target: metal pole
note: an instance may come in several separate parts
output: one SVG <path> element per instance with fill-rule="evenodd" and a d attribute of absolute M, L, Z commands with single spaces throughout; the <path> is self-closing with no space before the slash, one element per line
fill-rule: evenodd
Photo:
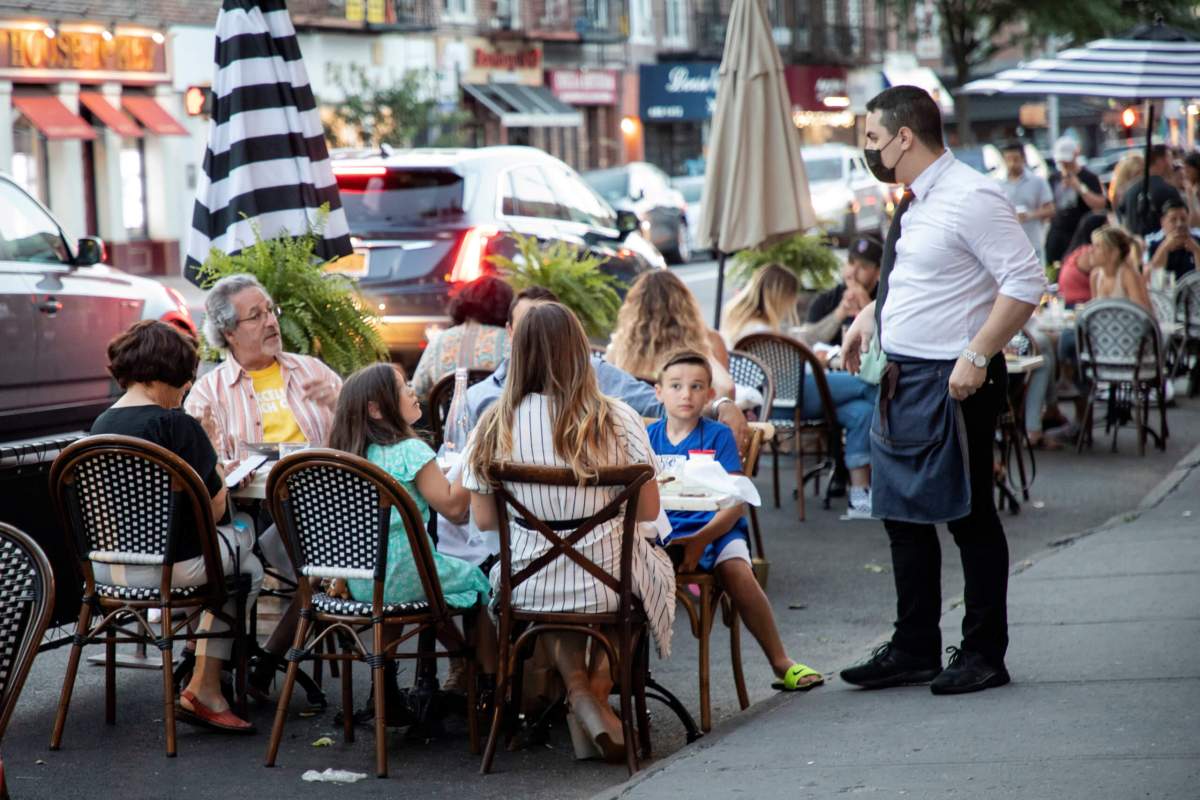
<path fill-rule="evenodd" d="M 1150 98 L 1146 103 L 1146 138 L 1144 160 L 1143 178 L 1140 196 L 1138 202 L 1138 217 L 1139 229 L 1136 233 L 1141 234 L 1144 227 L 1150 220 L 1150 185 L 1149 176 L 1153 130 L 1155 122 L 1154 117 L 1154 101 Z"/>
<path fill-rule="evenodd" d="M 1049 95 L 1047 98 L 1047 121 L 1049 129 L 1049 136 L 1051 148 L 1058 139 L 1060 135 L 1060 121 L 1059 117 L 1060 113 L 1059 99 L 1059 95 Z"/>
<path fill-rule="evenodd" d="M 718 252 L 718 268 L 713 328 L 719 330 L 721 318 L 722 301 L 724 278 L 726 254 L 723 252 Z"/>

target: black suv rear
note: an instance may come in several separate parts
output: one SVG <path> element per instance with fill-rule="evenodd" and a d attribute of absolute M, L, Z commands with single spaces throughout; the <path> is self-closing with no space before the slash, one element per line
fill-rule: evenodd
<path fill-rule="evenodd" d="M 564 163 L 540 150 L 526 147 L 495 147 L 474 149 L 421 149 L 380 153 L 336 153 L 333 165 L 356 250 L 356 257 L 339 261 L 339 269 L 357 280 L 362 295 L 381 315 L 383 336 L 393 354 L 411 366 L 425 344 L 427 327 L 449 324 L 445 309 L 449 288 L 495 270 L 486 257 L 496 254 L 512 257 L 517 252 L 510 232 L 568 242 L 603 258 L 605 271 L 628 283 L 645 270 L 664 266 L 661 255 L 637 232 L 637 220 L 631 215 L 619 215 Z"/>

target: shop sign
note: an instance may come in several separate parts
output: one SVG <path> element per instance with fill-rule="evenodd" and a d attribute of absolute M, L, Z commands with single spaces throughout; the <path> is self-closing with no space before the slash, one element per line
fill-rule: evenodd
<path fill-rule="evenodd" d="M 149 34 L 110 33 L 106 37 L 101 29 L 76 30 L 60 28 L 51 39 L 41 27 L 0 27 L 0 76 L 8 78 L 39 79 L 125 79 L 131 77 L 154 80 L 167 80 L 164 44 L 155 41 Z"/>
<path fill-rule="evenodd" d="M 473 53 L 473 64 L 476 69 L 511 71 L 540 69 L 542 52 L 539 48 L 528 48 L 510 52 L 497 51 L 478 47 Z"/>
<path fill-rule="evenodd" d="M 717 90 L 719 83 L 719 65 L 715 63 L 667 63 L 640 66 L 639 109 L 641 118 L 648 122 L 710 119 L 715 111 Z"/>
<path fill-rule="evenodd" d="M 572 105 L 615 105 L 617 101 L 618 75 L 615 70 L 550 70 L 549 75 L 550 89 L 559 100 Z"/>
<path fill-rule="evenodd" d="M 493 42 L 481 37 L 463 37 L 441 41 L 439 48 L 443 62 L 456 62 L 452 64 L 446 63 L 443 68 L 458 73 L 459 83 L 477 83 L 506 82 L 537 86 L 543 85 L 545 76 L 543 51 L 541 47 L 514 42 Z"/>
<path fill-rule="evenodd" d="M 849 89 L 846 70 L 842 67 L 830 66 L 787 66 L 785 70 L 785 80 L 793 107 L 802 111 L 817 112 L 833 111 L 840 112 L 850 107 Z"/>

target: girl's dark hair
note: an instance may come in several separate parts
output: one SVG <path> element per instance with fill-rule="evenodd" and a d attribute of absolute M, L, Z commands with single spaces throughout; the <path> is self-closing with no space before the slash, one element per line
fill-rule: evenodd
<path fill-rule="evenodd" d="M 133 324 L 130 328 L 114 337 L 108 345 L 109 372 L 123 390 L 133 383 L 150 383 L 156 380 L 178 389 L 194 379 L 199 361 L 196 341 L 175 326 L 156 320 L 144 320 Z"/>
<path fill-rule="evenodd" d="M 340 391 L 328 444 L 331 448 L 365 457 L 369 444 L 390 445 L 418 436 L 412 426 L 404 420 L 399 403 L 399 389 L 396 372 L 398 368 L 388 363 L 377 363 L 359 369 L 345 381 Z M 381 416 L 378 420 L 370 416 L 368 406 L 373 400 L 378 405 Z"/>
<path fill-rule="evenodd" d="M 1081 219 L 1063 256 L 1065 262 L 1065 257 L 1082 245 L 1091 244 L 1092 234 L 1098 229 L 1108 224 L 1107 214 L 1103 212 L 1094 212 Z"/>
<path fill-rule="evenodd" d="M 456 326 L 472 320 L 484 325 L 503 327 L 506 323 L 509 306 L 513 297 L 513 292 L 508 283 L 493 275 L 485 275 L 456 289 L 449 301 L 448 312 Z"/>

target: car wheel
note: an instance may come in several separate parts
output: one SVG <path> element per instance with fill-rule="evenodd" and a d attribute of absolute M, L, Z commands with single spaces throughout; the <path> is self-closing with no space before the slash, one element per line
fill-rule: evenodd
<path fill-rule="evenodd" d="M 677 226 L 674 246 L 667 257 L 669 262 L 676 264 L 686 264 L 690 262 L 691 256 L 689 232 L 686 223 L 682 221 Z"/>

